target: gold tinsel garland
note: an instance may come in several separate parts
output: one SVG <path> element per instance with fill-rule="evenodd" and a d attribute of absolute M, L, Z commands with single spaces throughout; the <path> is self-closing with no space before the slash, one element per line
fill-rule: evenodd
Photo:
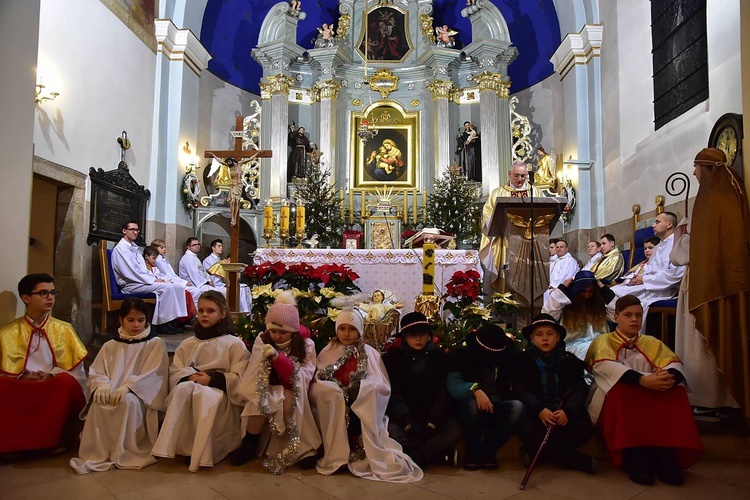
<path fill-rule="evenodd" d="M 291 409 L 286 422 L 287 444 L 280 454 L 269 456 L 264 460 L 263 465 L 272 473 L 278 475 L 283 473 L 285 469 L 295 463 L 298 456 L 300 441 L 299 430 L 296 423 L 296 410 L 300 395 L 299 373 L 300 365 L 296 358 L 289 356 L 293 363 L 293 370 L 291 378 L 293 390 L 293 399 Z M 261 412 L 267 419 L 272 433 L 281 436 L 275 421 L 274 413 L 267 400 L 270 393 L 270 376 L 272 368 L 270 359 L 266 358 L 262 363 L 262 367 L 258 375 L 257 386 L 259 397 L 258 406 Z"/>

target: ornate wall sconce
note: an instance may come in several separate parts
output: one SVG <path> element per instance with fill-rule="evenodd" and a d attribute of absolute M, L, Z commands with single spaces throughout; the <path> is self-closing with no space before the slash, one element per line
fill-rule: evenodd
<path fill-rule="evenodd" d="M 57 92 L 43 92 L 46 86 L 41 83 L 36 83 L 35 100 L 35 105 L 38 105 L 43 102 L 49 100 L 55 100 L 60 94 Z"/>

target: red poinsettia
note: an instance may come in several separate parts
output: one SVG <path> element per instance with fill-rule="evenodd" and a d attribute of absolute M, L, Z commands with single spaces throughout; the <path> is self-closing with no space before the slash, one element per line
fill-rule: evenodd
<path fill-rule="evenodd" d="M 480 275 L 476 270 L 471 270 L 467 271 L 456 271 L 447 284 L 445 297 L 455 298 L 460 303 L 466 302 L 466 305 L 469 305 L 477 300 L 480 296 L 482 287 Z"/>

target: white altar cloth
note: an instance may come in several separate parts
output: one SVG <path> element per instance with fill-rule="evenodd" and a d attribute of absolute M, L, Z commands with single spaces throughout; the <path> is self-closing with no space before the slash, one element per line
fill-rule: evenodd
<path fill-rule="evenodd" d="M 313 266 L 319 266 L 325 264 L 342 264 L 347 266 L 360 276 L 354 283 L 365 293 L 384 288 L 391 290 L 404 305 L 402 312 L 413 312 L 415 298 L 422 292 L 422 249 L 386 249 L 382 250 L 366 249 L 357 250 L 349 249 L 291 249 L 263 248 L 257 250 L 254 259 L 254 264 L 282 262 L 287 265 L 303 263 Z M 435 293 L 444 294 L 446 285 L 456 271 L 466 271 L 473 269 L 483 275 L 477 250 L 446 250 L 438 249 L 436 253 L 434 282 L 436 287 Z"/>

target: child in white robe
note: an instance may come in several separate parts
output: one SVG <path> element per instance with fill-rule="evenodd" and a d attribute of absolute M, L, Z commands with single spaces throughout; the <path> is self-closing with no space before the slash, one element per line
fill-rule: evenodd
<path fill-rule="evenodd" d="M 310 393 L 323 439 L 324 455 L 317 463 L 317 469 L 320 474 L 329 475 L 346 466 L 356 476 L 374 480 L 402 483 L 415 482 L 422 479 L 424 473 L 402 450 L 401 445 L 387 435 L 388 419 L 385 413 L 391 391 L 388 376 L 379 354 L 376 350 L 362 341 L 363 320 L 359 313 L 350 309 L 340 312 L 336 320 L 336 335 L 318 356 L 318 371 L 315 382 L 311 385 Z"/>
<path fill-rule="evenodd" d="M 245 370 L 249 353 L 242 340 L 233 335 L 234 326 L 229 316 L 226 301 L 221 293 L 209 290 L 201 295 L 198 306 L 198 322 L 195 326 L 195 336 L 184 340 L 176 350 L 173 362 L 169 370 L 170 393 L 167 402 L 167 410 L 163 425 L 153 449 L 153 455 L 172 459 L 177 455 L 190 456 L 189 470 L 196 473 L 200 467 L 211 467 L 220 461 L 241 443 L 243 428 L 240 414 L 245 402 L 239 391 L 240 376 Z"/>
<path fill-rule="evenodd" d="M 168 358 L 164 343 L 155 333 L 147 321 L 147 306 L 140 298 L 125 299 L 119 311 L 120 326 L 117 337 L 103 345 L 89 370 L 88 386 L 91 396 L 80 417 L 86 420 L 81 438 L 79 456 L 70 460 L 70 466 L 82 475 L 92 471 L 105 471 L 115 467 L 123 469 L 140 469 L 157 462 L 150 453 L 158 433 L 158 412 L 164 411 L 167 394 Z"/>
<path fill-rule="evenodd" d="M 302 468 L 311 468 L 315 466 L 316 452 L 321 445 L 321 437 L 316 425 L 307 395 L 310 383 L 314 375 L 316 355 L 314 344 L 305 328 L 306 337 L 300 331 L 299 314 L 293 293 L 287 291 L 280 293 L 273 305 L 269 308 L 265 319 L 266 331 L 256 337 L 249 362 L 241 381 L 242 391 L 248 401 L 242 414 L 248 421 L 247 430 L 241 446 L 230 455 L 232 465 L 242 465 L 255 455 L 262 430 L 268 421 L 271 432 L 271 437 L 264 466 L 274 474 L 280 474 L 289 466 L 299 461 Z"/>

